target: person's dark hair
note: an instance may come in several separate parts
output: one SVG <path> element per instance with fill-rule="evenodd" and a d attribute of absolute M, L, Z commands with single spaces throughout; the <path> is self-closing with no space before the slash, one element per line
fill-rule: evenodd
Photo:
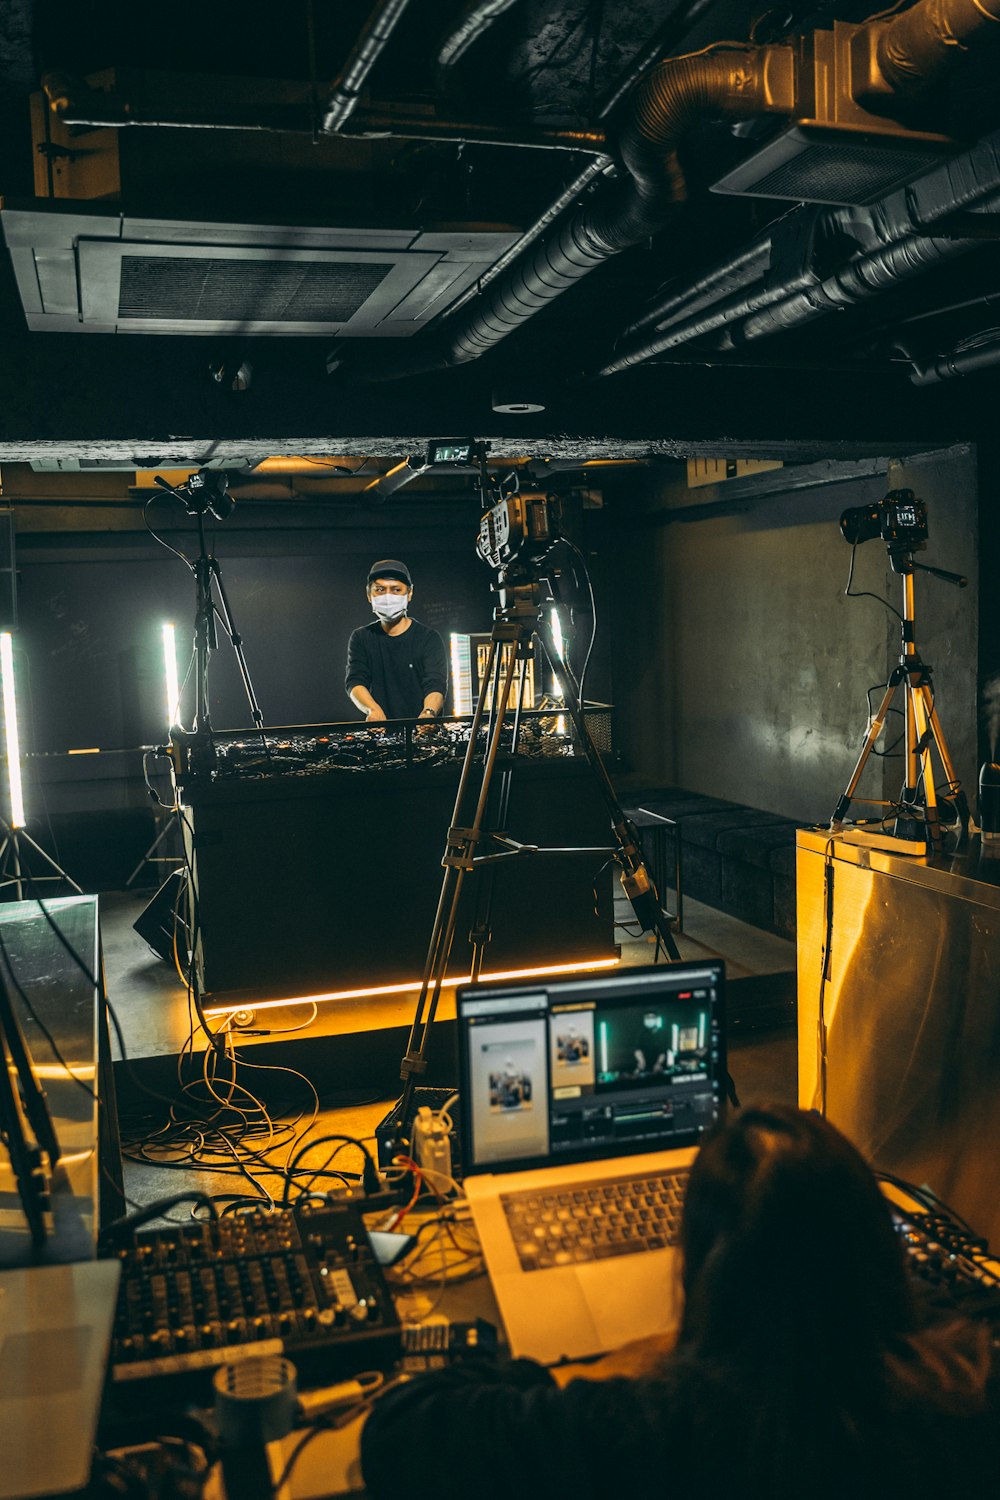
<path fill-rule="evenodd" d="M 694 1164 L 687 1189 L 682 1234 L 686 1307 L 683 1337 L 707 1352 L 753 1347 L 757 1359 L 776 1353 L 785 1361 L 798 1345 L 811 1352 L 821 1343 L 834 1358 L 842 1351 L 854 1364 L 867 1352 L 873 1356 L 914 1330 L 916 1319 L 903 1256 L 885 1200 L 866 1162 L 844 1136 L 819 1115 L 781 1106 L 745 1109 L 705 1144 Z"/>
<path fill-rule="evenodd" d="M 937 1331 L 922 1328 L 888 1204 L 864 1159 L 839 1131 L 821 1116 L 781 1105 L 743 1109 L 708 1139 L 694 1163 L 687 1188 L 681 1236 L 685 1306 L 678 1353 L 679 1362 L 736 1398 L 733 1420 L 747 1449 L 768 1471 L 762 1493 L 795 1493 L 795 1469 L 823 1452 L 842 1473 L 867 1466 L 870 1452 L 883 1448 L 893 1424 L 889 1414 L 902 1409 L 964 1409 L 981 1402 L 989 1368 L 986 1331 L 956 1323 Z"/>

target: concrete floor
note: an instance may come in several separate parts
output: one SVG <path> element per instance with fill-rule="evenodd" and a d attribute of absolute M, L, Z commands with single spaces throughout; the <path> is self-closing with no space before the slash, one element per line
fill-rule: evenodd
<path fill-rule="evenodd" d="M 226 1068 L 209 1085 L 204 1082 L 205 1041 L 176 970 L 153 952 L 131 926 L 151 897 L 149 893 L 110 893 L 100 898 L 101 925 L 108 994 L 123 1032 L 129 1063 L 115 1062 L 125 1153 L 125 1187 L 132 1204 L 146 1206 L 177 1193 L 202 1192 L 266 1200 L 283 1187 L 278 1171 L 305 1147 L 302 1165 L 321 1169 L 333 1148 L 308 1144 L 339 1133 L 371 1144 L 376 1124 L 388 1113 L 399 1091 L 398 1071 L 414 1002 L 412 993 L 328 1002 L 318 1008 L 290 1003 L 245 1017 L 244 1029 L 232 1033 L 240 1058 L 233 1083 Z M 793 1009 L 795 952 L 793 943 L 750 927 L 695 901 L 685 902 L 685 931 L 675 939 L 683 960 L 720 956 L 725 960 L 731 1001 L 728 1034 L 730 1070 L 742 1103 L 766 1100 L 794 1102 L 796 1095 L 796 1044 Z M 652 962 L 655 949 L 648 936 L 635 935 L 631 908 L 621 896 L 616 901 L 617 938 L 625 965 Z M 203 1123 L 153 1136 L 182 1082 Z M 357 1173 L 361 1151 L 348 1146 L 332 1166 Z M 439 1025 L 447 1031 L 449 995 L 444 994 Z M 223 1135 L 215 1136 L 212 1119 L 228 1124 Z M 179 1204 L 169 1216 L 184 1218 L 189 1210 Z"/>

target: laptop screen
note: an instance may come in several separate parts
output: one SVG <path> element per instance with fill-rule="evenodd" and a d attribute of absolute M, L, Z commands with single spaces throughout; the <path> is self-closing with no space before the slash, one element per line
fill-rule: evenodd
<path fill-rule="evenodd" d="M 530 982 L 465 986 L 457 991 L 463 1171 L 509 1170 L 694 1145 L 719 1116 L 724 1098 L 723 964 L 702 961 Z"/>

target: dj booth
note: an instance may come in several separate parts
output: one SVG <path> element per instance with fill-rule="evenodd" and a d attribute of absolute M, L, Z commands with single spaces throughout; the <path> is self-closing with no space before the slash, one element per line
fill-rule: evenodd
<path fill-rule="evenodd" d="M 441 865 L 469 734 L 468 720 L 454 719 L 420 731 L 401 721 L 377 730 L 355 724 L 213 734 L 210 756 L 181 754 L 177 774 L 196 903 L 195 953 L 199 986 L 207 1002 L 229 1004 L 420 982 L 444 873 Z M 504 773 L 511 773 L 505 833 L 518 842 L 560 852 L 518 854 L 466 875 L 448 977 L 469 973 L 471 927 L 492 883 L 485 973 L 615 957 L 610 817 L 593 768 L 558 716 L 526 713 L 515 756 L 502 747 L 491 785 L 485 828 L 494 828 Z M 482 784 L 482 761 L 476 759 L 470 772 L 473 792 Z M 607 719 L 595 710 L 596 738 L 607 733 Z"/>

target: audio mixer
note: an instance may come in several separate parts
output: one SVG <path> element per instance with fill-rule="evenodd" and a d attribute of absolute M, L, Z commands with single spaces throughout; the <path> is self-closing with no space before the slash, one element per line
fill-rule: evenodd
<path fill-rule="evenodd" d="M 281 1352 L 295 1363 L 302 1386 L 393 1364 L 400 1352 L 400 1328 L 391 1297 L 356 1204 L 309 1204 L 292 1208 L 252 1212 L 165 1229 L 140 1231 L 121 1253 L 122 1275 L 111 1353 L 112 1378 L 122 1395 L 142 1388 L 146 1382 L 181 1377 L 189 1393 L 192 1375 L 210 1377 L 215 1368 L 249 1356 Z"/>

